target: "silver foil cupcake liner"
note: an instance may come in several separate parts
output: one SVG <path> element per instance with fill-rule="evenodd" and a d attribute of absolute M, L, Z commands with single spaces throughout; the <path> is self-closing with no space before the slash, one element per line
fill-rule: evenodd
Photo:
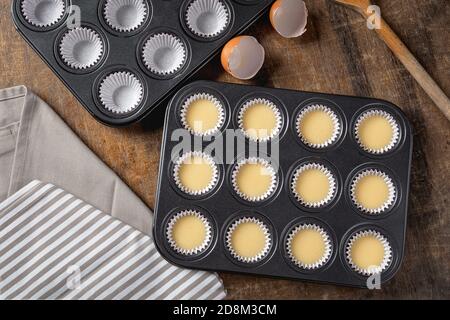
<path fill-rule="evenodd" d="M 238 118 L 238 124 L 241 131 L 244 135 L 246 137 L 250 140 L 256 142 L 265 142 L 270 140 L 274 138 L 279 135 L 281 130 L 282 124 L 282 116 L 280 111 L 276 104 L 266 99 L 261 98 L 257 98 L 246 102 L 239 111 Z M 260 138 L 254 135 L 253 135 L 244 128 L 244 117 L 247 110 L 252 107 L 260 104 L 264 105 L 270 108 L 273 112 L 275 119 L 276 123 L 274 128 L 271 133 L 266 136 L 267 137 Z"/>
<path fill-rule="evenodd" d="M 302 110 L 298 116 L 296 122 L 296 127 L 297 133 L 303 143 L 308 146 L 312 148 L 318 149 L 322 149 L 334 144 L 337 140 L 342 129 L 342 126 L 340 122 L 339 118 L 335 112 L 330 108 L 324 105 L 319 104 L 315 104 L 307 107 Z M 311 112 L 315 112 L 316 111 L 321 111 L 329 115 L 334 125 L 334 129 L 332 133 L 331 137 L 324 142 L 319 144 L 308 141 L 303 134 L 301 125 L 303 120 L 307 114 Z"/>
<path fill-rule="evenodd" d="M 394 203 L 397 191 L 394 183 L 392 179 L 385 173 L 381 171 L 374 169 L 369 169 L 361 172 L 352 180 L 350 191 L 352 201 L 357 208 L 361 211 L 368 214 L 373 215 L 381 214 L 390 208 Z M 369 176 L 377 176 L 382 178 L 386 185 L 388 189 L 388 197 L 384 203 L 380 207 L 376 208 L 366 208 L 363 204 L 359 203 L 356 193 L 358 184 L 363 178 Z"/>
<path fill-rule="evenodd" d="M 206 136 L 213 135 L 219 131 L 225 121 L 225 109 L 221 102 L 214 96 L 208 93 L 197 93 L 188 97 L 184 102 L 181 108 L 180 115 L 181 122 L 184 128 L 190 132 L 190 134 L 200 136 Z M 190 106 L 195 102 L 199 101 L 204 100 L 211 102 L 214 106 L 215 105 L 218 111 L 218 121 L 214 127 L 203 131 L 188 123 L 187 118 L 187 114 Z"/>
<path fill-rule="evenodd" d="M 366 276 L 370 276 L 374 274 L 379 274 L 385 271 L 389 266 L 392 260 L 392 249 L 390 244 L 386 237 L 379 232 L 374 230 L 365 230 L 357 233 L 351 237 L 346 246 L 346 259 L 349 265 L 353 270 L 362 275 Z M 368 268 L 361 268 L 354 263 L 352 256 L 352 247 L 357 240 L 364 237 L 369 237 L 367 236 L 375 237 L 383 245 L 384 249 L 384 254 L 383 259 L 380 265 L 376 266 L 372 266 Z"/>
<path fill-rule="evenodd" d="M 52 26 L 56 24 L 61 20 L 65 13 L 66 9 L 66 5 L 64 0 L 21 0 L 21 9 L 22 15 L 27 22 L 36 27 L 43 28 Z"/>
<path fill-rule="evenodd" d="M 294 264 L 301 269 L 308 270 L 313 270 L 318 269 L 322 267 L 327 263 L 331 256 L 332 252 L 332 241 L 328 233 L 324 229 L 317 225 L 313 224 L 300 224 L 291 231 L 287 239 L 286 245 L 287 253 L 289 257 Z M 324 244 L 324 253 L 322 257 L 317 261 L 311 264 L 306 264 L 301 261 L 297 259 L 292 251 L 292 242 L 297 234 L 303 230 L 313 230 L 318 232 L 322 237 Z"/>
<path fill-rule="evenodd" d="M 370 110 L 363 113 L 357 120 L 355 126 L 355 137 L 360 147 L 367 152 L 373 154 L 378 155 L 383 154 L 390 151 L 394 149 L 398 142 L 400 137 L 400 129 L 399 125 L 392 115 L 387 112 L 380 110 L 374 109 L 376 110 Z M 390 125 L 392 130 L 392 138 L 390 142 L 384 147 L 379 149 L 373 149 L 366 146 L 364 144 L 361 140 L 360 133 L 360 128 L 364 121 L 372 117 L 378 117 L 382 117 L 386 119 Z"/>
<path fill-rule="evenodd" d="M 185 210 L 178 213 L 171 218 L 167 226 L 166 231 L 167 240 L 171 248 L 178 253 L 183 255 L 190 256 L 199 254 L 206 250 L 211 242 L 213 234 L 212 227 L 208 219 L 202 214 L 198 211 L 194 210 Z M 198 246 L 192 249 L 184 249 L 180 247 L 176 242 L 173 236 L 173 230 L 176 223 L 182 218 L 187 216 L 194 216 L 200 220 L 204 224 L 205 230 L 205 238 L 203 242 Z"/>
<path fill-rule="evenodd" d="M 206 38 L 210 38 L 218 36 L 226 30 L 230 20 L 230 12 L 226 5 L 220 0 L 194 0 L 188 6 L 185 14 L 186 24 L 189 30 L 194 34 L 200 37 Z"/>
<path fill-rule="evenodd" d="M 107 0 L 104 6 L 103 12 L 104 18 L 107 24 L 113 29 L 119 32 L 130 32 L 134 31 L 143 25 L 148 14 L 148 10 L 144 0 Z"/>
<path fill-rule="evenodd" d="M 230 254 L 235 259 L 241 262 L 250 264 L 259 262 L 265 258 L 269 252 L 272 244 L 272 238 L 269 229 L 264 222 L 256 218 L 252 217 L 243 217 L 233 222 L 232 224 L 228 229 L 226 235 L 226 244 Z M 239 255 L 233 247 L 232 240 L 233 233 L 239 225 L 244 223 L 253 223 L 259 226 L 264 234 L 265 240 L 265 244 L 263 248 L 259 253 L 252 257 L 247 257 Z"/>
<path fill-rule="evenodd" d="M 337 188 L 337 182 L 335 177 L 331 170 L 321 164 L 317 163 L 309 163 L 301 165 L 295 172 L 291 184 L 291 191 L 299 203 L 306 207 L 313 208 L 318 208 L 323 207 L 330 203 L 334 196 L 336 192 Z M 325 198 L 318 202 L 309 202 L 302 198 L 302 196 L 298 193 L 296 189 L 297 183 L 299 178 L 302 173 L 309 170 L 318 170 L 324 174 L 328 178 L 329 189 L 327 194 Z"/>
<path fill-rule="evenodd" d="M 277 174 L 275 170 L 271 164 L 265 159 L 252 157 L 245 159 L 239 161 L 235 167 L 232 173 L 232 185 L 234 190 L 240 198 L 250 202 L 260 202 L 265 200 L 269 198 L 274 192 L 276 188 L 277 178 Z M 238 175 L 241 168 L 248 164 L 258 164 L 262 166 L 271 177 L 271 181 L 265 193 L 257 196 L 250 196 L 241 191 L 238 184 Z"/>
<path fill-rule="evenodd" d="M 175 183 L 180 190 L 189 195 L 196 196 L 200 196 L 206 194 L 212 190 L 216 184 L 218 180 L 218 176 L 219 172 L 217 165 L 212 157 L 202 152 L 196 151 L 192 152 L 188 152 L 182 155 L 176 162 L 173 170 L 173 174 Z M 207 164 L 210 166 L 212 173 L 211 181 L 209 183 L 206 187 L 200 190 L 195 190 L 191 189 L 183 184 L 181 180 L 179 175 L 181 167 L 190 159 L 195 157 L 202 158 L 202 163 Z"/>

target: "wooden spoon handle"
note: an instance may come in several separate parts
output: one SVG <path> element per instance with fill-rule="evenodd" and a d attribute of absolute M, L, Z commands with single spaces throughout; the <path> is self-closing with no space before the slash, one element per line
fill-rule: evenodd
<path fill-rule="evenodd" d="M 381 21 L 381 29 L 375 29 L 379 35 L 411 74 L 434 102 L 439 109 L 441 110 L 448 120 L 450 120 L 450 100 L 443 91 L 422 66 L 391 28 L 382 18 Z"/>

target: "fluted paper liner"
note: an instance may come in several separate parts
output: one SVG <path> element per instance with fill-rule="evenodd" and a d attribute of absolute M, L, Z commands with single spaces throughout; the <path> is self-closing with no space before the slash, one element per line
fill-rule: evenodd
<path fill-rule="evenodd" d="M 386 270 L 389 266 L 391 262 L 392 258 L 392 249 L 390 244 L 386 237 L 379 232 L 374 230 L 364 230 L 357 233 L 351 237 L 346 246 L 345 252 L 347 261 L 351 268 L 358 273 L 365 276 L 370 276 L 374 274 L 379 274 Z M 351 256 L 351 251 L 352 247 L 356 240 L 363 237 L 367 237 L 368 236 L 372 236 L 379 240 L 383 244 L 384 248 L 384 256 L 382 261 L 379 266 L 373 266 L 366 269 L 362 269 L 355 264 Z"/>
<path fill-rule="evenodd" d="M 164 76 L 167 75 L 171 75 L 179 71 L 186 61 L 186 49 L 184 43 L 175 35 L 168 33 L 157 33 L 159 34 L 152 35 L 146 42 L 143 48 L 142 57 L 144 63 L 148 70 L 155 74 Z"/>
<path fill-rule="evenodd" d="M 329 203 L 333 198 L 336 192 L 337 186 L 336 178 L 330 169 L 321 164 L 317 163 L 307 163 L 302 165 L 295 171 L 291 184 L 291 191 L 297 200 L 304 206 L 311 208 L 318 208 L 323 207 Z M 329 188 L 328 192 L 325 198 L 318 202 L 308 202 L 302 198 L 300 194 L 297 193 L 296 186 L 300 174 L 309 170 L 318 170 L 322 172 L 326 176 L 328 180 Z"/>
<path fill-rule="evenodd" d="M 175 183 L 180 190 L 187 194 L 195 196 L 203 195 L 209 192 L 213 189 L 216 184 L 218 180 L 218 168 L 213 158 L 205 153 L 197 151 L 192 152 L 188 152 L 184 154 L 176 161 L 173 172 Z M 212 175 L 211 180 L 208 185 L 204 189 L 198 190 L 193 190 L 183 185 L 180 179 L 179 174 L 181 167 L 185 162 L 193 157 L 197 157 L 201 158 L 204 164 L 208 164 L 212 170 Z"/>
<path fill-rule="evenodd" d="M 194 0 L 189 5 L 186 11 L 185 17 L 187 26 L 190 31 L 196 35 L 205 38 L 215 37 L 224 32 L 230 21 L 230 13 L 226 5 L 220 0 Z"/>
<path fill-rule="evenodd" d="M 300 224 L 293 229 L 289 234 L 286 244 L 287 253 L 289 257 L 294 264 L 301 269 L 308 270 L 312 270 L 320 268 L 325 265 L 328 261 L 331 255 L 332 251 L 332 241 L 328 233 L 321 227 L 317 225 L 313 224 Z M 325 247 L 323 256 L 319 260 L 314 263 L 310 264 L 306 264 L 298 260 L 294 255 L 292 251 L 292 242 L 295 236 L 302 230 L 314 230 L 318 232 L 322 237 Z"/>
<path fill-rule="evenodd" d="M 206 250 L 211 242 L 213 234 L 212 227 L 208 219 L 202 214 L 196 210 L 184 210 L 174 215 L 170 220 L 167 226 L 166 233 L 167 239 L 169 244 L 173 250 L 180 254 L 188 256 L 199 254 Z M 205 229 L 205 238 L 203 242 L 198 246 L 192 249 L 184 249 L 179 247 L 173 237 L 173 229 L 177 221 L 186 216 L 194 216 L 201 220 L 204 225 Z"/>
<path fill-rule="evenodd" d="M 391 114 L 382 110 L 374 109 L 376 110 L 370 110 L 363 113 L 357 120 L 355 126 L 355 136 L 358 143 L 362 149 L 369 153 L 379 155 L 387 152 L 393 150 L 399 140 L 400 136 L 400 128 L 397 122 Z M 365 120 L 375 116 L 384 117 L 389 123 L 391 127 L 393 132 L 391 141 L 385 147 L 378 149 L 373 149 L 368 147 L 364 145 L 360 138 L 359 131 L 360 126 Z"/>
<path fill-rule="evenodd" d="M 259 219 L 252 217 L 243 217 L 233 222 L 231 226 L 228 228 L 226 236 L 226 244 L 229 251 L 233 258 L 241 262 L 246 263 L 256 263 L 262 260 L 266 257 L 270 250 L 272 242 L 272 237 L 269 229 L 264 222 Z M 254 223 L 258 225 L 264 233 L 265 237 L 265 244 L 262 250 L 256 255 L 252 257 L 245 257 L 241 256 L 237 253 L 233 247 L 232 242 L 232 237 L 233 233 L 239 225 L 245 223 Z"/>
<path fill-rule="evenodd" d="M 131 32 L 139 28 L 144 22 L 148 14 L 148 10 L 144 0 L 107 0 L 104 6 L 103 14 L 106 22 L 110 27 L 119 32 Z M 134 21 L 128 21 L 125 25 L 119 16 L 119 14 L 123 14 L 125 10 L 134 10 L 130 14 L 134 14 Z"/>
<path fill-rule="evenodd" d="M 109 74 L 102 81 L 99 90 L 99 97 L 103 107 L 113 113 L 120 114 L 131 112 L 139 106 L 142 101 L 144 89 L 142 84 L 136 76 L 130 72 L 126 71 L 120 71 Z M 117 96 L 122 90 L 122 94 L 119 101 L 117 100 Z"/>
<path fill-rule="evenodd" d="M 24 18 L 27 22 L 36 27 L 43 28 L 52 26 L 59 22 L 62 18 L 65 12 L 66 8 L 65 1 L 61 0 L 21 0 L 21 11 Z"/>
<path fill-rule="evenodd" d="M 238 124 L 240 129 L 245 136 L 252 141 L 257 142 L 265 142 L 270 140 L 279 135 L 282 125 L 282 116 L 280 110 L 277 105 L 267 99 L 260 98 L 256 98 L 246 102 L 239 111 L 238 118 Z M 244 128 L 244 117 L 247 110 L 253 106 L 260 104 L 267 106 L 272 110 L 274 115 L 276 119 L 276 123 L 275 127 L 270 134 L 267 135 L 267 137 L 260 138 L 256 138 L 250 135 Z"/>

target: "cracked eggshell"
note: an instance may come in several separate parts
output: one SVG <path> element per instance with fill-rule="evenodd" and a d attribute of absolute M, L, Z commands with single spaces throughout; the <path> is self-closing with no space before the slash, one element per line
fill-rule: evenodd
<path fill-rule="evenodd" d="M 308 11 L 305 2 L 302 0 L 277 0 L 272 6 L 270 12 L 270 20 L 272 25 L 277 32 L 282 36 L 286 38 L 294 38 L 300 36 L 306 32 L 306 28 L 308 15 Z"/>
<path fill-rule="evenodd" d="M 229 41 L 223 48 L 221 56 L 221 62 L 224 69 L 234 77 L 243 80 L 247 80 L 252 78 L 260 71 L 265 59 L 265 51 L 261 44 L 257 40 L 256 38 L 249 36 L 238 36 Z"/>

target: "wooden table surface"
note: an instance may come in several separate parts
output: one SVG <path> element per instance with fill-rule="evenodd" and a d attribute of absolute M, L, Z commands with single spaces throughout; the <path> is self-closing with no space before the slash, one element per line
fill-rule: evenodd
<path fill-rule="evenodd" d="M 404 109 L 414 128 L 414 152 L 405 259 L 397 276 L 380 290 L 374 291 L 230 274 L 221 274 L 231 299 L 289 299 L 438 298 L 450 298 L 450 212 L 449 208 L 450 178 L 450 124 L 402 66 L 357 13 L 326 0 L 306 0 L 310 13 L 307 33 L 300 38 L 290 40 L 282 38 L 272 29 L 266 15 L 245 33 L 257 37 L 267 51 L 266 61 L 263 69 L 256 78 L 248 83 L 272 87 L 375 97 L 391 101 Z M 129 128 L 116 129 L 103 126 L 92 118 L 16 32 L 10 17 L 10 1 L 0 0 L 0 88 L 25 84 L 52 106 L 56 111 L 93 151 L 102 159 L 152 208 L 154 204 L 162 128 L 150 129 L 143 125 L 135 125 Z M 446 93 L 450 96 L 450 2 L 446 0 L 380 0 L 374 2 L 380 6 L 384 17 Z M 197 78 L 233 82 L 239 82 L 223 72 L 217 57 L 200 72 Z"/>

